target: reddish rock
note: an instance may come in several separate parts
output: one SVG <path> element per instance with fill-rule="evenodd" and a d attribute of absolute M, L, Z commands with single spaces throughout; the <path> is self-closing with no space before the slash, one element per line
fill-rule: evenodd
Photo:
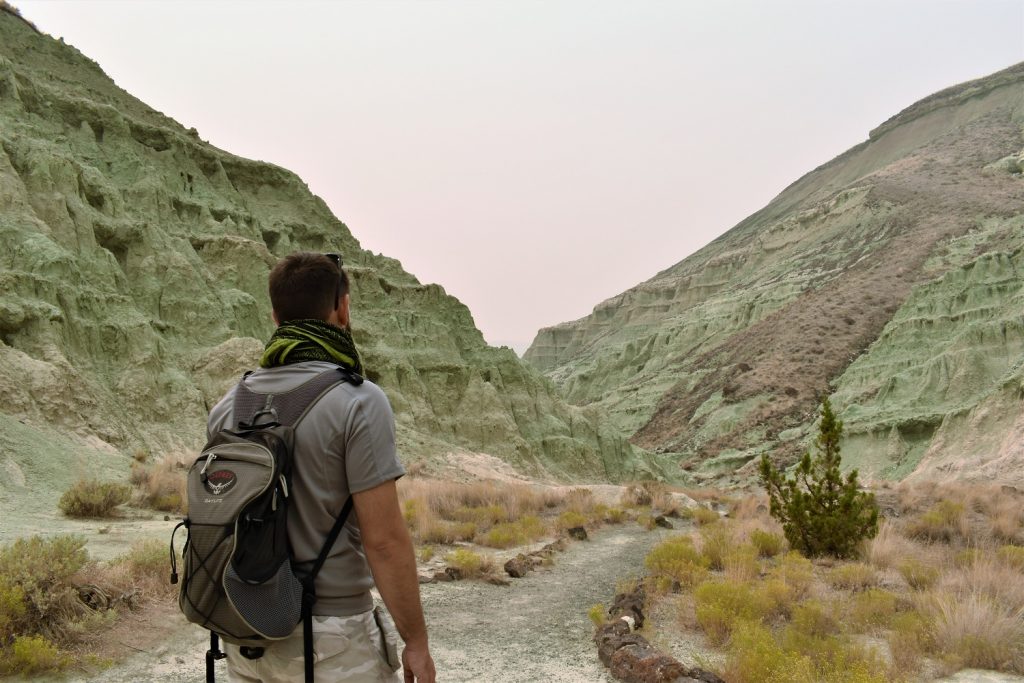
<path fill-rule="evenodd" d="M 609 611 L 616 618 L 623 615 L 632 617 L 637 628 L 641 628 L 644 624 L 645 618 L 643 611 L 646 597 L 643 587 L 639 587 L 630 593 L 621 593 L 616 595 Z"/>
<path fill-rule="evenodd" d="M 507 574 L 514 578 L 521 578 L 534 569 L 535 564 L 530 558 L 520 553 L 519 555 L 507 561 L 504 565 L 504 569 Z"/>
<path fill-rule="evenodd" d="M 621 647 L 613 653 L 609 667 L 611 673 L 614 677 L 627 683 L 676 683 L 681 680 L 694 680 L 689 677 L 687 668 L 673 658 L 662 654 L 640 637 L 643 642 L 633 643 Z"/>

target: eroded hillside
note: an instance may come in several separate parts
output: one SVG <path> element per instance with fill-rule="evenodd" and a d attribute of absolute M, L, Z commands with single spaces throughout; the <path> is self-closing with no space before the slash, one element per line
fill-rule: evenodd
<path fill-rule="evenodd" d="M 234 156 L 203 141 L 195 129 L 187 129 L 119 89 L 96 64 L 70 46 L 41 33 L 8 11 L 0 11 L 0 332 L 0 471 L 9 473 L 0 484 L 0 502 L 11 502 L 18 491 L 61 489 L 71 478 L 104 468 L 127 468 L 128 454 L 140 448 L 156 454 L 200 446 L 206 410 L 256 360 L 271 329 L 265 279 L 276 258 L 297 249 L 343 252 L 353 278 L 354 330 L 371 376 L 383 386 L 395 409 L 405 459 L 435 463 L 448 452 L 486 452 L 538 476 L 605 478 L 635 477 L 644 466 L 635 449 L 593 412 L 564 404 L 550 383 L 508 350 L 487 347 L 467 308 L 437 285 L 421 284 L 394 260 L 364 251 L 350 232 L 296 175 L 282 168 Z"/>
<path fill-rule="evenodd" d="M 1024 64 L 925 98 L 871 132 L 869 140 L 798 180 L 764 208 L 694 255 L 636 287 L 598 305 L 590 316 L 540 331 L 525 357 L 560 385 L 572 402 L 606 408 L 637 444 L 673 455 L 696 479 L 747 476 L 758 453 L 770 452 L 785 460 L 802 450 L 820 398 L 831 392 L 848 425 L 847 462 L 878 476 L 900 477 L 918 469 L 946 468 L 960 476 L 980 476 L 985 462 L 1021 457 L 1010 432 L 1020 433 L 1021 391 L 1020 253 L 1024 210 Z M 994 411 L 1007 411 L 995 433 L 990 431 Z M 964 424 L 973 424 L 974 439 L 965 436 Z M 1021 479 L 1021 467 L 1001 477 Z"/>

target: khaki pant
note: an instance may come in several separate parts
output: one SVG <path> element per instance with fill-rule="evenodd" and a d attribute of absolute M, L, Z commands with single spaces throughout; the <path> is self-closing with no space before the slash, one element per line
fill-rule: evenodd
<path fill-rule="evenodd" d="M 397 635 L 389 617 L 375 609 L 358 615 L 343 617 L 315 616 L 313 621 L 314 663 L 315 680 L 319 683 L 337 682 L 356 683 L 400 682 L 400 661 L 397 650 Z M 224 650 L 227 654 L 228 680 L 234 683 L 304 683 L 303 629 L 300 623 L 293 633 L 285 639 L 271 643 L 259 659 L 251 660 L 242 656 L 237 646 L 225 643 Z"/>

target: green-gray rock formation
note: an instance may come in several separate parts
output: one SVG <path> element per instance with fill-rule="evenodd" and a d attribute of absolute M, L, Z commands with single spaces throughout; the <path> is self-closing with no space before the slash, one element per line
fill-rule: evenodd
<path fill-rule="evenodd" d="M 820 397 L 835 391 L 834 404 L 847 424 L 846 462 L 872 476 L 901 477 L 915 471 L 983 477 L 999 468 L 981 463 L 1020 462 L 1021 400 L 1021 222 L 1024 209 L 1024 63 L 988 77 L 944 90 L 906 109 L 871 132 L 868 140 L 798 180 L 764 208 L 695 254 L 645 282 L 598 305 L 588 317 L 539 331 L 525 358 L 552 378 L 575 404 L 604 407 L 636 444 L 671 455 L 696 479 L 752 476 L 751 460 L 766 451 L 784 461 L 805 448 Z M 999 473 L 1002 478 L 1024 479 L 1019 467 Z"/>
<path fill-rule="evenodd" d="M 372 377 L 380 382 L 394 405 L 405 460 L 435 463 L 448 452 L 489 453 L 531 474 L 561 478 L 633 478 L 646 472 L 648 459 L 593 411 L 564 404 L 552 384 L 506 349 L 487 347 L 467 308 L 436 285 L 420 283 L 394 260 L 364 251 L 343 223 L 291 171 L 225 153 L 117 87 L 96 64 L 71 47 L 37 31 L 8 10 L 0 11 L 0 331 L 0 469 L 25 474 L 40 458 L 63 463 L 36 467 L 47 479 L 11 475 L 0 483 L 0 503 L 10 503 L 15 490 L 60 490 L 73 478 L 109 465 L 127 470 L 128 454 L 141 448 L 154 453 L 192 449 L 202 444 L 206 410 L 257 358 L 272 328 L 265 278 L 277 258 L 298 249 L 343 252 L 352 276 L 355 335 Z"/>

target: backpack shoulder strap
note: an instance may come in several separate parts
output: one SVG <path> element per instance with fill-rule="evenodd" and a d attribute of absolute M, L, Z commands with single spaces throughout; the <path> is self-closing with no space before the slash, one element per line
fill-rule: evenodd
<path fill-rule="evenodd" d="M 237 385 L 234 398 L 233 409 L 234 424 L 254 424 L 259 420 L 265 422 L 271 422 L 294 427 L 305 415 L 328 391 L 341 382 L 347 382 L 355 386 L 362 385 L 363 377 L 342 367 L 338 367 L 321 373 L 292 389 L 277 394 L 253 392 L 245 384 L 247 373 Z"/>

